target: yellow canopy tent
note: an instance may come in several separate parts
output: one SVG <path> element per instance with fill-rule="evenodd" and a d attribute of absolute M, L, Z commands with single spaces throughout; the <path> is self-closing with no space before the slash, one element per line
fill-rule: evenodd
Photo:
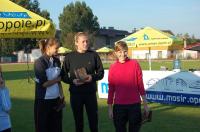
<path fill-rule="evenodd" d="M 153 28 L 149 27 L 145 27 L 144 29 L 137 31 L 137 32 L 130 35 L 122 39 L 122 41 L 125 41 L 129 47 L 145 47 L 162 46 L 168 46 L 172 45 L 173 41 L 173 39 L 168 35 L 167 34 Z"/>
<path fill-rule="evenodd" d="M 65 54 L 71 52 L 71 50 L 64 47 L 59 47 L 58 52 L 60 54 Z"/>
<path fill-rule="evenodd" d="M 107 47 L 103 47 L 95 51 L 99 53 L 100 57 L 102 60 L 103 61 L 105 61 L 107 63 L 109 59 L 107 58 L 109 58 L 109 54 L 115 50 L 112 49 Z"/>
<path fill-rule="evenodd" d="M 48 20 L 24 8 L 8 0 L 0 0 L 0 38 L 44 38 L 53 37 L 55 34 L 55 28 L 51 21 Z"/>
<path fill-rule="evenodd" d="M 96 51 L 96 52 L 103 53 L 108 53 L 113 51 L 114 50 L 107 47 L 103 47 L 97 50 Z"/>
<path fill-rule="evenodd" d="M 167 33 L 165 33 L 159 30 L 149 27 L 145 27 L 145 28 L 138 31 L 137 32 L 130 35 L 122 39 L 121 41 L 125 41 L 127 43 L 128 47 L 148 47 L 149 49 L 149 68 L 151 71 L 151 47 L 162 46 L 171 46 L 174 42 L 183 41 L 179 39 L 174 36 Z"/>

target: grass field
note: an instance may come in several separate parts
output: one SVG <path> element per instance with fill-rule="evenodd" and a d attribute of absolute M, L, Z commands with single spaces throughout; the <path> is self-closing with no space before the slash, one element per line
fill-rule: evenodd
<path fill-rule="evenodd" d="M 6 84 L 9 88 L 12 99 L 12 105 L 11 116 L 12 120 L 13 132 L 34 132 L 33 112 L 34 90 L 34 82 L 30 77 L 29 83 L 27 78 L 29 75 L 27 72 L 27 66 L 24 64 L 8 64 L 4 65 L 3 64 L 4 76 L 6 80 Z M 171 105 L 166 105 L 154 103 L 150 103 L 150 107 L 152 108 L 153 112 L 153 122 L 143 125 L 141 132 L 200 132 L 200 107 L 183 106 Z M 99 132 L 114 132 L 114 128 L 111 120 L 108 119 L 107 112 L 107 105 L 105 99 L 98 99 L 99 109 Z M 69 98 L 68 85 L 64 84 L 64 88 L 67 105 L 66 109 L 64 109 L 63 114 L 64 114 L 63 118 L 63 132 L 74 132 L 74 124 L 72 112 L 69 103 Z M 182 61 L 182 69 L 187 70 L 193 68 L 200 69 L 200 61 Z M 161 65 L 172 69 L 172 61 L 164 61 L 162 62 L 156 61 L 152 63 L 152 70 L 159 70 Z M 140 62 L 142 69 L 148 69 L 147 62 Z M 85 132 L 89 132 L 87 119 L 85 117 Z M 33 76 L 32 67 L 34 66 L 30 65 L 30 75 Z M 105 64 L 105 68 L 109 68 L 109 64 Z"/>

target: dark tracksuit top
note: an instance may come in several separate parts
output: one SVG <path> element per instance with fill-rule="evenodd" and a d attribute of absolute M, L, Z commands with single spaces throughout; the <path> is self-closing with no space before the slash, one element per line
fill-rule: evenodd
<path fill-rule="evenodd" d="M 87 112 L 90 129 L 91 132 L 98 132 L 98 118 L 97 111 L 98 113 L 97 106 L 97 101 L 96 94 L 97 88 L 96 81 L 102 79 L 104 74 L 104 70 L 100 58 L 96 52 L 88 50 L 84 53 L 80 53 L 76 51 L 70 53 L 66 55 L 63 65 L 61 73 L 62 80 L 66 83 L 70 84 L 69 90 L 70 92 L 70 102 L 71 106 L 74 116 L 76 132 L 83 132 L 83 107 L 85 107 Z M 76 86 L 73 84 L 73 80 L 77 78 L 76 77 L 74 71 L 75 70 L 81 68 L 85 68 L 87 73 L 88 74 L 92 76 L 92 81 L 81 85 L 80 86 Z"/>
<path fill-rule="evenodd" d="M 49 68 L 49 57 L 45 55 L 42 56 L 36 60 L 34 65 L 34 69 L 36 80 L 35 98 L 36 99 L 44 99 L 46 94 L 46 87 L 45 89 L 42 85 L 47 81 L 46 70 L 47 69 Z M 53 65 L 59 67 L 61 66 L 60 60 L 58 58 L 54 57 L 53 58 Z"/>
<path fill-rule="evenodd" d="M 70 53 L 66 55 L 63 65 L 61 73 L 62 80 L 66 83 L 70 84 L 70 88 L 69 89 L 70 93 L 76 93 L 74 94 L 83 93 L 95 93 L 97 90 L 97 86 L 96 81 L 100 80 L 102 79 L 104 75 L 104 71 L 102 63 L 100 59 L 100 58 L 96 52 L 89 50 L 84 53 L 80 53 L 76 51 Z M 77 78 L 76 77 L 74 71 L 76 69 L 81 68 L 83 67 L 86 69 L 87 73 L 88 74 L 92 76 L 92 81 L 88 83 L 79 86 L 75 86 L 73 83 L 73 80 Z"/>
<path fill-rule="evenodd" d="M 36 80 L 35 97 L 34 111 L 35 129 L 36 132 L 62 132 L 62 111 L 57 112 L 55 109 L 56 105 L 57 107 L 58 98 L 52 99 L 45 99 L 46 91 L 47 93 L 47 88 L 46 88 L 42 86 L 47 80 L 46 69 L 48 69 L 50 65 L 50 59 L 48 56 L 44 55 L 43 55 L 35 61 L 34 68 Z M 58 58 L 54 57 L 53 58 L 53 66 L 56 67 L 60 67 L 60 62 Z"/>

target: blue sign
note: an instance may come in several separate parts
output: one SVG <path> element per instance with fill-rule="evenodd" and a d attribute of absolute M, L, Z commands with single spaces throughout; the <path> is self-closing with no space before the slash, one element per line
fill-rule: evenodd
<path fill-rule="evenodd" d="M 28 12 L 0 12 L 0 18 L 32 18 L 26 13 Z"/>

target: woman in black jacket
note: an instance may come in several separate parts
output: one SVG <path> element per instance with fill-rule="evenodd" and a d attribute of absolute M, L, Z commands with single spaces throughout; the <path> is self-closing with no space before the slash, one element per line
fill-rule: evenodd
<path fill-rule="evenodd" d="M 59 59 L 55 57 L 57 53 L 59 45 L 56 39 L 52 38 L 48 39 L 45 39 L 41 40 L 39 44 L 42 54 L 42 56 L 35 61 L 34 68 L 35 75 L 36 79 L 35 100 L 34 112 L 35 122 L 35 131 L 38 132 L 62 132 L 62 110 L 58 111 L 57 110 L 56 108 L 60 99 L 60 95 L 59 88 L 61 79 L 60 74 L 61 69 L 60 67 L 60 63 Z"/>
<path fill-rule="evenodd" d="M 97 99 L 96 94 L 97 88 L 96 81 L 102 79 L 104 74 L 104 70 L 100 58 L 96 52 L 89 50 L 88 36 L 85 32 L 80 32 L 75 35 L 75 41 L 76 51 L 70 53 L 66 55 L 63 65 L 61 73 L 62 79 L 64 82 L 70 84 L 70 89 L 69 87 L 70 95 L 70 102 L 74 117 L 76 129 L 76 132 L 83 132 L 83 110 L 85 106 L 85 108 L 87 113 L 89 124 L 89 125 L 91 132 L 98 132 L 98 118 Z"/>

